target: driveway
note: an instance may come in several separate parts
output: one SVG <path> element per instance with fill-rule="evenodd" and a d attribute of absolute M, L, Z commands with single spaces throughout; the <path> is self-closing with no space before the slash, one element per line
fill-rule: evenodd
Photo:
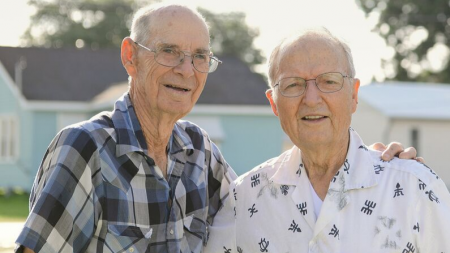
<path fill-rule="evenodd" d="M 0 253 L 12 253 L 14 248 L 15 248 L 15 241 L 17 238 L 24 224 L 24 222 L 4 222 L 0 223 Z"/>

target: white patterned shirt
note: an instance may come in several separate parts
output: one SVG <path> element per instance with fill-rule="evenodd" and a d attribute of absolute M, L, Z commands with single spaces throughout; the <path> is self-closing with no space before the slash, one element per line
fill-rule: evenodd
<path fill-rule="evenodd" d="M 231 187 L 230 196 L 214 220 L 206 252 L 246 253 L 265 252 L 291 253 L 298 252 L 356 252 L 368 252 L 431 253 L 450 252 L 450 195 L 443 181 L 427 166 L 414 160 L 403 160 L 395 158 L 389 162 L 381 161 L 379 151 L 368 150 L 354 130 L 350 129 L 350 146 L 345 162 L 331 182 L 319 215 L 315 221 L 312 190 L 303 164 L 301 151 L 296 146 L 277 157 L 269 160 L 238 178 Z"/>

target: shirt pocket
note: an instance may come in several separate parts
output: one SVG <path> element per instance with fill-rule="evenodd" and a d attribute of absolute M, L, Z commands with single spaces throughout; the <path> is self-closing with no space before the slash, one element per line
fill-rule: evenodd
<path fill-rule="evenodd" d="M 195 252 L 201 252 L 203 245 L 206 245 L 207 239 L 207 227 L 205 221 L 199 218 L 194 215 L 190 215 L 183 219 L 184 230 L 184 234 L 185 234 L 184 238 L 189 246 L 190 251 Z"/>
<path fill-rule="evenodd" d="M 372 251 L 370 252 L 377 253 L 396 253 L 409 252 L 411 251 L 403 251 L 403 249 L 381 249 L 375 250 L 375 249 Z"/>
<path fill-rule="evenodd" d="M 150 240 L 152 233 L 152 228 L 148 227 L 141 226 L 137 226 L 134 224 L 121 224 L 109 223 L 107 227 L 107 233 L 105 239 L 105 246 L 109 250 L 103 250 L 106 252 L 112 251 L 113 253 L 126 251 L 133 252 L 145 252 L 149 246 Z"/>

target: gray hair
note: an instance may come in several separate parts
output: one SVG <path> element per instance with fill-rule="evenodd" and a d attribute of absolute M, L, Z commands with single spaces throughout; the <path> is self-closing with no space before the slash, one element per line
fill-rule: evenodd
<path fill-rule="evenodd" d="M 344 52 L 347 59 L 348 69 L 349 73 L 346 73 L 352 77 L 355 77 L 356 72 L 355 71 L 351 50 L 347 43 L 341 39 L 333 35 L 328 29 L 323 27 L 319 28 L 308 29 L 287 37 L 280 41 L 278 45 L 274 48 L 271 54 L 268 65 L 269 87 L 272 88 L 276 81 L 275 78 L 277 71 L 277 66 L 279 66 L 280 61 L 279 56 L 280 52 L 290 43 L 294 42 L 305 36 L 309 35 L 313 35 L 321 37 L 337 44 L 342 48 Z"/>
<path fill-rule="evenodd" d="M 150 38 L 152 29 L 152 18 L 156 12 L 169 8 L 176 7 L 180 7 L 190 11 L 200 19 L 204 23 L 206 27 L 208 27 L 204 18 L 198 11 L 189 7 L 184 5 L 174 4 L 167 4 L 160 3 L 156 4 L 152 4 L 145 7 L 140 8 L 134 15 L 131 27 L 131 32 L 130 37 L 135 41 L 142 43 L 146 43 L 149 38 Z"/>

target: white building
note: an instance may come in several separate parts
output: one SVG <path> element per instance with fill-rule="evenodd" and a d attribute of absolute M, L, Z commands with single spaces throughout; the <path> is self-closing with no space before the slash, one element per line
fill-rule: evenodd
<path fill-rule="evenodd" d="M 357 112 L 353 115 L 352 126 L 360 135 L 367 145 L 379 141 L 386 143 L 397 141 L 407 146 L 414 146 L 418 151 L 418 155 L 425 158 L 425 163 L 439 175 L 450 189 L 450 84 L 433 84 L 398 82 L 389 82 L 381 84 L 373 84 L 360 87 L 359 94 L 359 102 Z"/>

